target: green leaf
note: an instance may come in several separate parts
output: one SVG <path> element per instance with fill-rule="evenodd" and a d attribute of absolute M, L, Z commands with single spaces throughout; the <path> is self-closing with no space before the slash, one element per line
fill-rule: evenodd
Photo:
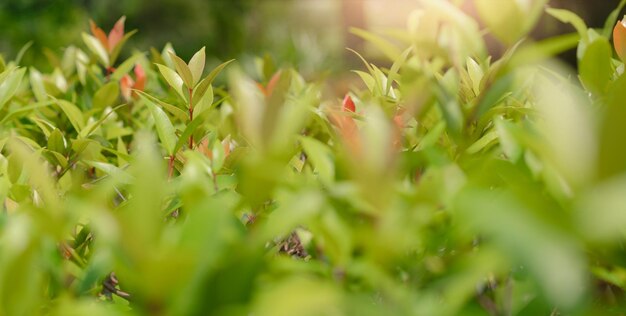
<path fill-rule="evenodd" d="M 515 55 L 511 64 L 515 65 L 528 64 L 535 64 L 540 61 L 550 58 L 577 47 L 580 40 L 580 35 L 576 32 L 572 32 L 572 33 L 551 37 L 522 47 L 519 52 Z"/>
<path fill-rule="evenodd" d="M 16 70 L 12 70 L 0 85 L 0 109 L 2 109 L 6 104 L 14 95 L 17 91 L 20 85 L 26 70 L 26 68 L 21 68 Z"/>
<path fill-rule="evenodd" d="M 582 18 L 573 12 L 563 9 L 546 8 L 546 12 L 554 17 L 560 21 L 564 23 L 568 23 L 572 24 L 579 34 L 583 42 L 586 42 L 588 40 L 587 31 L 588 27 Z"/>
<path fill-rule="evenodd" d="M 213 173 L 217 173 L 221 170 L 225 160 L 225 153 L 224 148 L 222 144 L 219 140 L 220 139 L 215 139 L 211 150 L 212 154 L 211 165 Z"/>
<path fill-rule="evenodd" d="M 87 126 L 81 131 L 79 135 L 81 138 L 85 138 L 90 136 L 108 117 L 118 109 L 126 105 L 127 104 L 122 104 L 113 108 L 99 119 L 99 120 L 92 123 Z"/>
<path fill-rule="evenodd" d="M 23 164 L 20 158 L 16 155 L 13 154 L 8 157 L 8 162 L 7 169 L 8 177 L 10 182 L 15 184 L 16 183 L 20 180 L 23 168 Z"/>
<path fill-rule="evenodd" d="M 199 81 L 202 76 L 204 69 L 206 56 L 205 55 L 205 47 L 202 47 L 199 51 L 194 54 L 190 60 L 188 65 L 192 75 L 193 81 L 192 86 L 195 86 Z"/>
<path fill-rule="evenodd" d="M 168 117 L 165 112 L 148 98 L 141 94 L 140 93 L 140 97 L 144 102 L 151 112 L 154 119 L 158 135 L 164 148 L 171 157 L 175 152 L 176 136 L 174 128 Z"/>
<path fill-rule="evenodd" d="M 500 78 L 487 90 L 482 92 L 479 98 L 480 98 L 476 106 L 476 111 L 473 119 L 481 119 L 484 114 L 490 109 L 495 106 L 511 94 L 510 88 L 513 83 L 514 77 L 511 73 Z"/>
<path fill-rule="evenodd" d="M 467 148 L 466 152 L 469 154 L 475 154 L 479 152 L 483 149 L 494 143 L 498 138 L 498 133 L 495 131 L 491 131 L 485 134 L 485 135 L 475 142 L 469 147 Z"/>
<path fill-rule="evenodd" d="M 85 124 L 85 120 L 80 109 L 72 103 L 65 100 L 55 99 L 57 105 L 61 108 L 68 118 L 70 122 L 76 131 L 80 133 L 83 128 L 84 128 Z"/>
<path fill-rule="evenodd" d="M 96 55 L 96 56 L 102 64 L 102 65 L 106 67 L 110 66 L 109 62 L 109 58 L 108 54 L 106 50 L 99 41 L 95 37 L 85 33 L 82 33 L 83 40 L 88 48 L 92 53 Z"/>
<path fill-rule="evenodd" d="M 604 26 L 602 35 L 607 38 L 610 38 L 612 34 L 613 28 L 614 28 L 616 23 L 617 23 L 618 17 L 621 12 L 626 5 L 626 0 L 621 0 L 619 4 L 610 14 L 606 20 Z"/>
<path fill-rule="evenodd" d="M 129 72 L 130 72 L 137 62 L 140 59 L 144 57 L 144 54 L 142 54 L 136 53 L 121 64 L 118 66 L 111 76 L 111 80 L 114 81 L 118 81 L 125 75 Z"/>
<path fill-rule="evenodd" d="M 188 89 L 193 89 L 194 85 L 194 83 L 193 76 L 189 67 L 181 58 L 174 54 L 170 52 L 169 54 L 173 61 L 177 72 L 179 74 L 183 81 L 185 85 Z"/>
<path fill-rule="evenodd" d="M 612 48 L 607 39 L 603 37 L 599 37 L 587 46 L 587 47 L 582 58 L 580 59 L 579 64 L 580 79 L 586 88 L 593 93 L 597 95 L 603 95 L 607 90 L 613 74 L 612 57 Z"/>
<path fill-rule="evenodd" d="M 524 22 L 527 16 L 518 3 L 518 1 L 512 0 L 475 0 L 476 8 L 482 20 L 486 25 L 491 33 L 499 40 L 508 45 L 513 44 L 521 38 L 527 31 L 524 27 Z"/>
<path fill-rule="evenodd" d="M 302 145 L 302 147 L 308 158 L 312 163 L 322 183 L 328 185 L 332 184 L 335 176 L 335 166 L 332 152 L 328 147 L 328 146 L 313 138 L 305 137 L 299 137 L 298 139 Z"/>
<path fill-rule="evenodd" d="M 48 138 L 47 144 L 47 148 L 52 151 L 63 154 L 65 154 L 67 149 L 67 143 L 63 135 L 59 129 L 54 129 Z"/>
<path fill-rule="evenodd" d="M 189 138 L 195 131 L 199 126 L 205 122 L 206 118 L 210 113 L 210 111 L 205 111 L 200 113 L 200 115 L 196 115 L 191 123 L 187 124 L 185 129 L 178 139 L 178 141 L 174 147 L 173 152 L 177 152 L 187 142 Z"/>
<path fill-rule="evenodd" d="M 193 104 L 194 106 L 194 113 L 200 113 L 212 107 L 217 104 L 213 103 L 214 99 L 213 90 L 212 86 L 209 86 L 206 92 L 197 102 Z"/>
<path fill-rule="evenodd" d="M 0 125 L 22 114 L 24 115 L 36 109 L 38 109 L 50 106 L 50 105 L 55 104 L 55 102 L 51 100 L 50 100 L 42 102 L 32 103 L 29 105 L 22 107 L 9 111 L 5 117 L 0 121 Z"/>
<path fill-rule="evenodd" d="M 94 167 L 99 170 L 107 174 L 118 181 L 122 183 L 128 184 L 133 182 L 133 177 L 125 171 L 111 164 L 102 162 L 84 160 L 83 162 L 90 166 Z"/>
<path fill-rule="evenodd" d="M 234 61 L 234 59 L 231 59 L 219 65 L 213 69 L 205 79 L 205 81 L 206 79 L 210 85 L 221 72 L 225 67 Z"/>
<path fill-rule="evenodd" d="M 33 42 L 34 41 L 29 41 L 21 48 L 15 58 L 14 62 L 18 65 L 20 64 L 23 57 L 30 47 L 32 46 Z"/>
<path fill-rule="evenodd" d="M 472 89 L 476 96 L 480 94 L 480 87 L 483 76 L 484 78 L 484 73 L 482 69 L 475 60 L 468 56 L 467 61 L 467 68 L 470 80 L 472 85 Z"/>
<path fill-rule="evenodd" d="M 395 45 L 385 38 L 376 34 L 360 29 L 356 28 L 351 28 L 350 32 L 358 36 L 371 43 L 382 52 L 385 56 L 391 60 L 396 60 L 400 58 L 401 54 L 401 50 Z"/>
<path fill-rule="evenodd" d="M 138 90 L 132 90 L 136 93 L 144 96 L 145 97 L 150 99 L 151 101 L 160 106 L 182 122 L 185 122 L 189 120 L 189 116 L 188 116 L 187 112 L 186 112 L 175 106 L 162 101 L 142 91 Z"/>
<path fill-rule="evenodd" d="M 211 85 L 211 81 L 207 78 L 205 78 L 198 84 L 193 93 L 192 102 L 194 106 L 198 104 L 207 91 L 211 90 L 211 94 L 212 92 Z"/>
<path fill-rule="evenodd" d="M 31 67 L 29 70 L 30 83 L 34 94 L 36 99 L 41 102 L 46 100 L 47 98 L 47 92 L 46 92 L 41 73 L 37 70 L 36 69 Z"/>
<path fill-rule="evenodd" d="M 166 81 L 178 94 L 183 100 L 187 100 L 187 96 L 183 92 L 183 80 L 175 71 L 171 69 L 166 66 L 160 64 L 156 64 L 159 70 Z"/>
<path fill-rule="evenodd" d="M 103 86 L 95 92 L 93 99 L 93 109 L 102 110 L 107 107 L 115 103 L 118 98 L 119 94 L 119 83 L 116 81 L 111 81 Z"/>
<path fill-rule="evenodd" d="M 405 63 L 409 55 L 413 50 L 413 47 L 410 47 L 404 51 L 397 60 L 395 60 L 390 69 L 387 78 L 388 78 L 386 87 L 385 88 L 385 95 L 388 95 L 390 90 L 392 86 L 393 81 L 399 79 L 399 78 L 398 74 L 401 68 Z"/>

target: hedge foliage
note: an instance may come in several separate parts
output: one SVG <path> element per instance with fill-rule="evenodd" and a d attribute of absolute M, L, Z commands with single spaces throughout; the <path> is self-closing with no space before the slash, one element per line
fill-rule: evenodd
<path fill-rule="evenodd" d="M 622 61 L 614 57 L 611 34 L 619 57 L 626 57 L 626 23 L 616 22 L 625 1 L 610 16 L 604 29 L 592 29 L 570 11 L 547 9 L 552 16 L 575 27 L 578 33 L 534 43 L 524 39 L 543 10 L 546 1 L 476 0 L 478 16 L 496 38 L 510 49 L 500 58 L 489 57 L 480 24 L 449 1 L 423 0 L 408 22 L 408 30 L 384 36 L 356 30 L 391 59 L 387 68 L 363 61 L 363 68 L 353 71 L 365 88 L 352 90 L 341 100 L 329 95 L 326 82 L 309 82 L 294 69 L 276 69 L 269 60 L 258 59 L 257 71 L 245 71 L 235 60 L 207 67 L 204 48 L 187 61 L 179 59 L 171 45 L 119 59 L 122 46 L 133 41 L 121 18 L 108 34 L 94 23 L 80 45 L 68 47 L 55 59 L 53 72 L 43 73 L 16 60 L 0 63 L 0 254 L 0 315 L 584 315 L 617 314 L 625 309 L 626 263 L 623 246 L 626 223 L 626 77 Z M 548 58 L 578 44 L 578 75 Z"/>

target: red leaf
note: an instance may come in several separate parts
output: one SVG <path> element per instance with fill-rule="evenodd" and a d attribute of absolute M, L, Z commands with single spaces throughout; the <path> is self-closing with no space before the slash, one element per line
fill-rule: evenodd
<path fill-rule="evenodd" d="M 350 96 L 347 93 L 343 101 L 343 105 L 342 109 L 345 111 L 353 112 L 354 113 L 356 109 L 355 104 Z"/>
<path fill-rule="evenodd" d="M 122 16 L 115 24 L 108 36 L 108 48 L 109 52 L 111 52 L 121 40 L 123 38 L 124 34 L 124 28 L 125 16 Z"/>

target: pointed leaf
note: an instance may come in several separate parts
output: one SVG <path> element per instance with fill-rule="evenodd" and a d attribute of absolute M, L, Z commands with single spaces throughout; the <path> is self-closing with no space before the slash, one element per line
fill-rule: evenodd
<path fill-rule="evenodd" d="M 17 91 L 20 85 L 26 70 L 26 68 L 21 68 L 16 70 L 12 70 L 0 85 L 0 109 L 2 109 L 6 104 L 14 95 Z"/>
<path fill-rule="evenodd" d="M 80 136 L 81 138 L 85 138 L 87 137 L 99 127 L 108 117 L 118 109 L 126 105 L 127 104 L 122 104 L 115 107 L 108 112 L 104 115 L 97 121 L 90 124 L 85 128 L 81 131 Z"/>
<path fill-rule="evenodd" d="M 142 95 L 147 98 L 148 98 L 153 102 L 161 107 L 166 110 L 175 117 L 179 119 L 180 121 L 184 122 L 188 121 L 188 115 L 186 112 L 175 106 L 162 101 L 142 91 L 138 90 L 132 90 L 136 93 Z"/>
<path fill-rule="evenodd" d="M 84 128 L 85 124 L 85 120 L 80 109 L 75 105 L 65 100 L 56 100 L 58 106 L 63 110 L 66 115 L 70 121 L 75 130 L 80 133 L 80 131 Z"/>
<path fill-rule="evenodd" d="M 211 87 L 211 82 L 209 78 L 205 78 L 200 82 L 194 90 L 192 100 L 193 104 L 195 105 L 199 104 L 200 101 L 205 94 Z"/>
<path fill-rule="evenodd" d="M 93 161 L 84 160 L 85 163 L 90 166 L 95 168 L 100 171 L 105 173 L 118 181 L 122 183 L 128 184 L 133 182 L 133 177 L 128 173 L 122 169 L 108 163 Z"/>
<path fill-rule="evenodd" d="M 111 76 L 111 80 L 119 81 L 120 79 L 130 71 L 138 60 L 144 56 L 143 54 L 135 54 L 129 58 L 123 62 L 123 63 L 118 66 Z"/>
<path fill-rule="evenodd" d="M 213 69 L 205 79 L 209 81 L 209 83 L 212 83 L 214 80 L 226 66 L 236 60 L 232 59 L 231 59 L 219 65 Z"/>
<path fill-rule="evenodd" d="M 175 71 L 171 69 L 166 66 L 160 64 L 156 64 L 159 70 L 167 82 L 178 94 L 184 101 L 187 98 L 182 89 L 183 85 L 183 80 Z"/>
<path fill-rule="evenodd" d="M 67 144 L 63 135 L 59 129 L 54 129 L 48 138 L 47 144 L 47 148 L 52 151 L 63 154 L 66 154 Z"/>
<path fill-rule="evenodd" d="M 192 90 L 194 86 L 193 82 L 194 84 L 193 76 L 189 67 L 181 58 L 174 54 L 170 52 L 169 54 L 172 59 L 174 62 L 177 73 L 179 74 L 187 88 Z"/>
<path fill-rule="evenodd" d="M 124 36 L 111 51 L 110 54 L 110 64 L 113 65 L 119 56 L 120 53 L 123 46 L 127 40 L 137 32 L 137 30 L 133 30 L 125 34 Z"/>
<path fill-rule="evenodd" d="M 171 157 L 175 152 L 174 150 L 176 142 L 176 137 L 174 128 L 169 118 L 163 110 L 154 103 L 148 98 L 143 95 L 144 94 L 139 94 L 140 97 L 144 102 L 151 112 L 154 119 L 158 135 L 164 148 Z"/>
<path fill-rule="evenodd" d="M 206 56 L 205 55 L 205 47 L 202 47 L 199 51 L 194 54 L 189 62 L 189 68 L 192 74 L 193 82 L 194 87 L 199 81 L 203 73 L 204 69 Z"/>
<path fill-rule="evenodd" d="M 30 78 L 30 83 L 34 94 L 36 99 L 41 102 L 46 100 L 47 98 L 47 93 L 43 82 L 42 75 L 39 71 L 34 68 L 30 68 L 29 72 Z"/>
<path fill-rule="evenodd" d="M 175 146 L 173 152 L 176 153 L 187 141 L 190 135 L 192 135 L 199 126 L 204 123 L 206 118 L 211 111 L 204 111 L 197 115 L 192 122 L 188 124 L 183 132 L 178 139 L 178 141 Z"/>
<path fill-rule="evenodd" d="M 108 38 L 107 37 L 108 48 L 111 50 L 120 42 L 124 35 L 124 23 L 126 18 L 127 17 L 123 16 L 114 24 L 114 26 L 109 33 Z"/>
<path fill-rule="evenodd" d="M 108 54 L 106 49 L 99 40 L 89 34 L 83 33 L 82 36 L 84 41 L 86 45 L 92 53 L 96 55 L 96 56 L 102 64 L 103 66 L 108 67 L 109 65 L 109 59 Z"/>

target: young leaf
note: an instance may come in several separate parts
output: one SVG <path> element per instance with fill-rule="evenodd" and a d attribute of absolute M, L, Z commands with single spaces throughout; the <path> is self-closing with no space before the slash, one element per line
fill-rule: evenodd
<path fill-rule="evenodd" d="M 231 59 L 219 65 L 213 69 L 205 79 L 206 80 L 210 83 L 209 84 L 213 82 L 214 80 L 226 66 L 234 61 L 234 59 Z"/>
<path fill-rule="evenodd" d="M 192 74 L 193 82 L 194 87 L 199 81 L 203 73 L 204 69 L 206 56 L 205 55 L 205 47 L 202 47 L 199 51 L 194 54 L 189 62 L 189 68 Z"/>
<path fill-rule="evenodd" d="M 86 45 L 92 53 L 96 55 L 103 66 L 108 67 L 109 65 L 109 57 L 106 49 L 102 45 L 99 40 L 88 34 L 84 33 L 82 34 L 83 40 Z"/>
<path fill-rule="evenodd" d="M 185 85 L 188 89 L 192 89 L 194 87 L 194 83 L 193 76 L 189 67 L 181 58 L 174 54 L 170 52 L 170 56 L 174 62 L 177 73 L 179 74 L 183 81 Z"/>
<path fill-rule="evenodd" d="M 467 59 L 467 69 L 470 79 L 472 85 L 472 89 L 474 93 L 474 94 L 478 96 L 480 92 L 480 87 L 481 81 L 484 75 L 484 73 L 482 69 L 475 60 L 468 56 Z"/>
<path fill-rule="evenodd" d="M 112 50 L 110 54 L 110 64 L 113 65 L 117 59 L 125 42 L 133 35 L 138 31 L 136 29 L 125 34 L 124 36 L 117 44 Z"/>

